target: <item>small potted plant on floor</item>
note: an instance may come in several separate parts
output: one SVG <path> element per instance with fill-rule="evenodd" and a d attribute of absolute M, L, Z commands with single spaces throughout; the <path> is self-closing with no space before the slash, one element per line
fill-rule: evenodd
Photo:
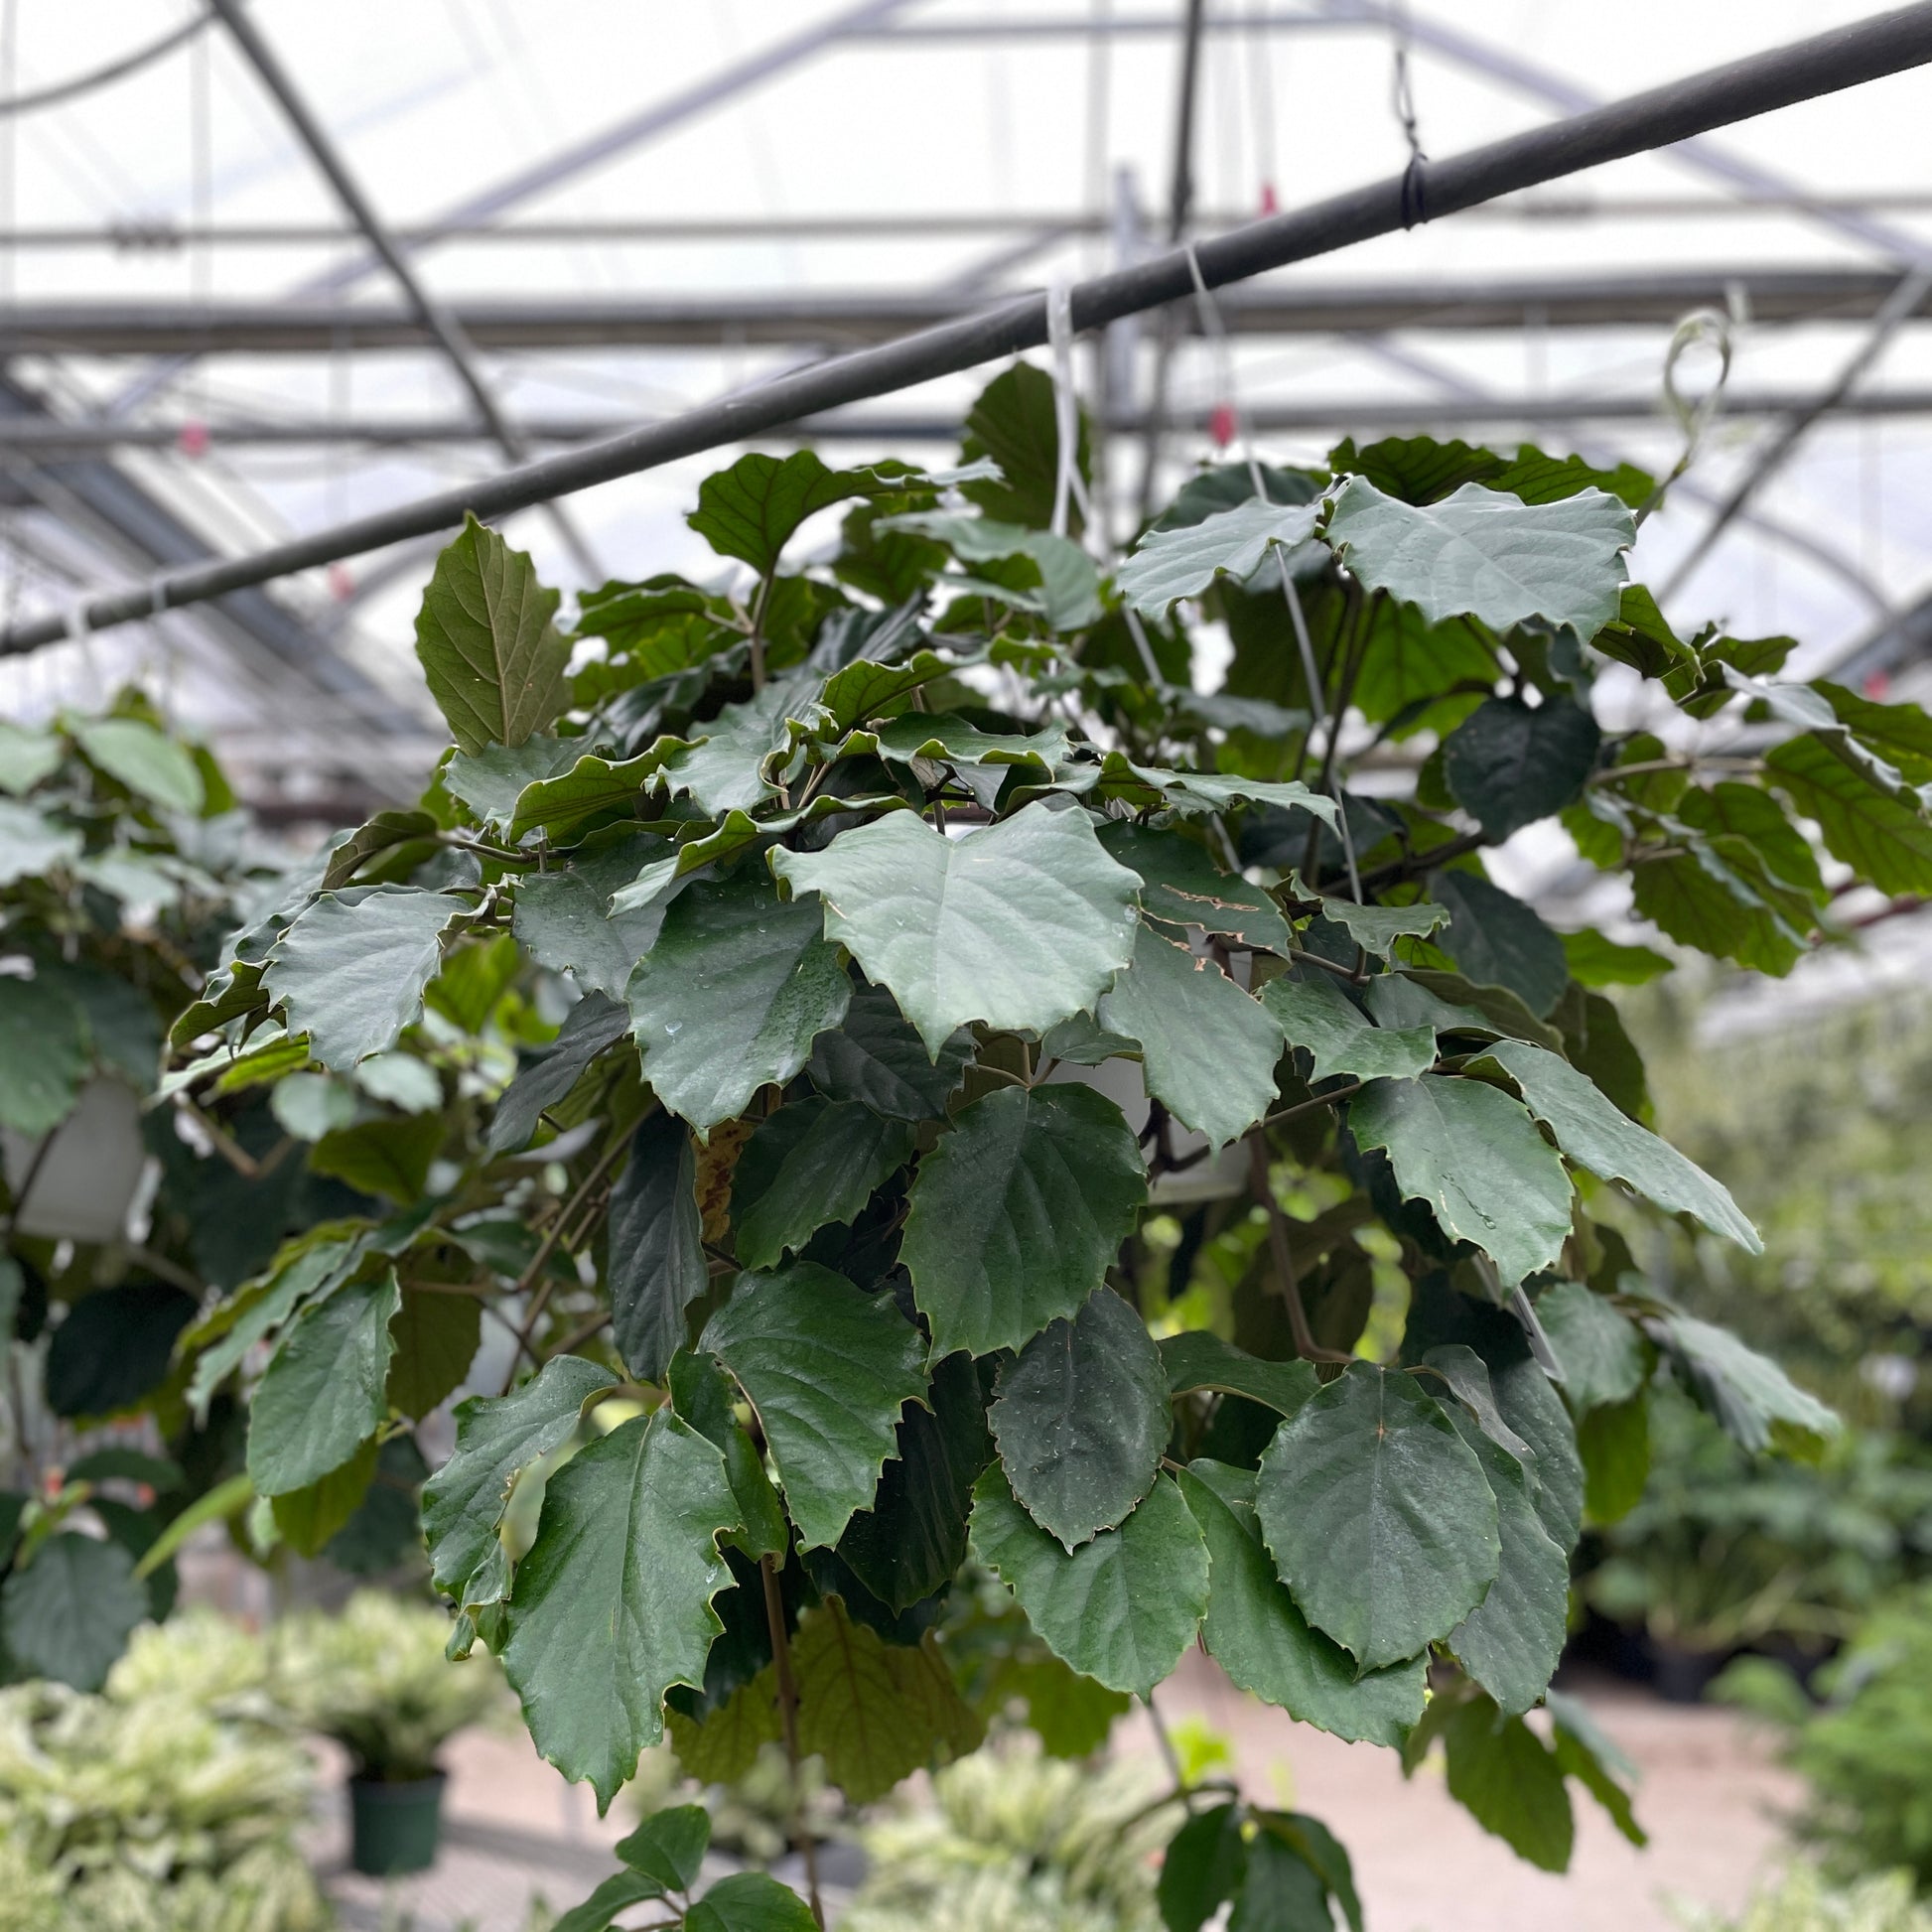
<path fill-rule="evenodd" d="M 437 1755 L 451 1735 L 501 1708 L 501 1677 L 485 1657 L 453 1669 L 444 1656 L 448 1620 L 428 1606 L 409 1603 L 380 1590 L 362 1590 L 340 1611 L 308 1610 L 284 1623 L 274 1642 L 276 1695 L 297 1722 L 338 1741 L 350 1755 L 351 1865 L 359 1872 L 382 1876 L 427 1868 L 435 1860 L 440 1834 L 442 1792 L 447 1778 Z"/>

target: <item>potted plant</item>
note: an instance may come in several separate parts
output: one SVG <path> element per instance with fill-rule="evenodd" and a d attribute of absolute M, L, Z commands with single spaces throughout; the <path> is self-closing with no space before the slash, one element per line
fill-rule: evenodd
<path fill-rule="evenodd" d="M 276 1696 L 295 1721 L 338 1741 L 350 1756 L 351 1866 L 360 1873 L 386 1875 L 427 1868 L 437 1856 L 445 1775 L 437 1754 L 452 1735 L 501 1707 L 501 1678 L 485 1659 L 456 1670 L 444 1660 L 448 1621 L 434 1610 L 376 1590 L 361 1590 L 341 1611 L 309 1610 L 285 1623 L 274 1645 Z"/>

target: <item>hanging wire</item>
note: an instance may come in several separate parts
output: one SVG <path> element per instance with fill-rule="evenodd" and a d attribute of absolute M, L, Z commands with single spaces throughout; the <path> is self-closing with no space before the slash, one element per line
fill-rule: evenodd
<path fill-rule="evenodd" d="M 1271 500 L 1235 387 L 1231 345 L 1217 303 L 1203 276 L 1193 244 L 1188 241 L 1185 251 L 1203 327 L 1215 345 L 1221 364 L 1226 403 L 1256 497 L 1265 503 Z M 1268 547 L 1277 567 L 1310 695 L 1310 707 L 1313 728 L 1320 730 L 1331 755 L 1340 732 L 1339 716 L 1330 725 L 1320 678 L 1306 618 L 1285 547 L 1278 539 Z M 1352 898 L 1361 903 L 1362 889 L 1344 800 L 1337 799 L 1336 829 L 1344 857 Z"/>
<path fill-rule="evenodd" d="M 1412 41 L 1407 0 L 1395 0 L 1388 11 L 1393 33 L 1393 60 L 1391 81 L 1391 104 L 1410 151 L 1401 186 L 1402 224 L 1405 230 L 1428 220 L 1426 189 L 1427 156 L 1422 145 L 1411 80 L 1410 60 Z"/>
<path fill-rule="evenodd" d="M 26 93 L 14 93 L 11 63 L 0 101 L 0 117 L 12 118 L 82 96 L 141 70 L 194 38 L 208 24 L 208 15 L 200 11 L 174 30 L 133 53 L 80 75 Z"/>

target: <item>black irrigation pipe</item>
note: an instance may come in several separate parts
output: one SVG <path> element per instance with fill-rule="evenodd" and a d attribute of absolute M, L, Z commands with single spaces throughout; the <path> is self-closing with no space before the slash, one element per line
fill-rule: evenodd
<path fill-rule="evenodd" d="M 40 619 L 0 632 L 0 656 L 24 653 L 78 633 L 133 621 L 460 524 L 466 512 L 495 517 L 708 450 L 749 440 L 821 411 L 895 392 L 1042 345 L 1048 337 L 1044 292 L 771 379 L 682 415 L 247 555 L 166 574 L 145 584 L 84 599 L 68 615 Z M 1518 191 L 1932 62 L 1932 0 L 1736 62 L 1427 166 L 1420 180 L 1411 172 L 1196 243 L 1201 278 L 1212 288 L 1323 254 Z M 1072 286 L 1072 323 L 1082 332 L 1194 295 L 1187 251 L 1178 249 Z"/>

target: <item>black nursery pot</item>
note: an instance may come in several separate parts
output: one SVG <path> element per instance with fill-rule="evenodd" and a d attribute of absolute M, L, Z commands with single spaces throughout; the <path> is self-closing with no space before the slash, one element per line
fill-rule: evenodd
<path fill-rule="evenodd" d="M 374 1876 L 389 1876 L 426 1869 L 434 1863 L 440 1843 L 441 1805 L 447 1774 L 437 1772 L 426 1778 L 394 1782 L 363 1776 L 348 1779 L 351 1829 L 350 1866 L 359 1873 Z"/>

